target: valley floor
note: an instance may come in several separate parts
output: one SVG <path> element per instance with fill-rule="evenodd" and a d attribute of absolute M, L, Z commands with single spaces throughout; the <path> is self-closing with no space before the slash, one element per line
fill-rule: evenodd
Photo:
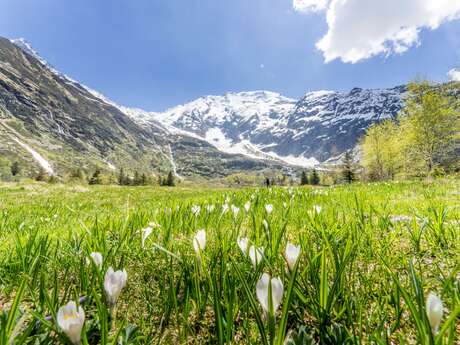
<path fill-rule="evenodd" d="M 16 338 L 17 343 L 71 343 L 57 314 L 58 309 L 70 300 L 79 301 L 85 313 L 82 343 L 157 344 L 209 343 L 264 344 L 297 344 L 388 343 L 459 344 L 460 338 L 460 180 L 445 180 L 429 182 L 399 182 L 311 188 L 305 187 L 229 189 L 51 185 L 36 183 L 0 184 L 0 339 Z M 442 300 L 442 318 L 438 326 L 425 301 L 431 292 Z M 127 272 L 126 287 L 114 278 L 107 280 L 109 267 Z M 102 264 L 90 258 L 95 251 L 102 254 Z M 106 286 L 119 282 L 119 296 Z"/>

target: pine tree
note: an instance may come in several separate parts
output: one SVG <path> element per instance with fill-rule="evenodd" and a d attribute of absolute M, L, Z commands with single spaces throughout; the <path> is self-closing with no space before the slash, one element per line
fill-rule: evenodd
<path fill-rule="evenodd" d="M 172 171 L 170 171 L 167 176 L 167 177 L 165 185 L 168 186 L 175 186 L 174 175 Z"/>
<path fill-rule="evenodd" d="M 16 160 L 11 166 L 11 174 L 14 176 L 18 175 L 20 172 L 20 167 L 18 162 Z"/>
<path fill-rule="evenodd" d="M 305 171 L 302 171 L 300 182 L 300 185 L 308 185 L 309 182 L 307 174 Z"/>
<path fill-rule="evenodd" d="M 315 185 L 319 185 L 320 181 L 319 175 L 318 174 L 316 170 L 317 169 L 313 169 L 313 170 L 310 176 L 310 184 Z"/>
<path fill-rule="evenodd" d="M 141 185 L 141 178 L 137 170 L 136 170 L 134 174 L 133 183 L 133 185 L 137 186 Z"/>
<path fill-rule="evenodd" d="M 351 151 L 347 151 L 344 156 L 342 167 L 342 176 L 345 182 L 348 183 L 352 183 L 355 179 L 354 164 L 353 159 L 353 155 Z"/>
<path fill-rule="evenodd" d="M 140 184 L 143 186 L 147 185 L 147 177 L 145 173 L 142 173 L 140 180 Z"/>
<path fill-rule="evenodd" d="M 120 185 L 124 185 L 126 182 L 126 177 L 125 175 L 123 167 L 122 169 L 121 167 L 119 172 L 118 179 L 118 184 Z"/>

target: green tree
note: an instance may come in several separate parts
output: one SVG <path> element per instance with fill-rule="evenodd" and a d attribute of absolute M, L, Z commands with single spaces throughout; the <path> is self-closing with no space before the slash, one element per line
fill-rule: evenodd
<path fill-rule="evenodd" d="M 310 175 L 310 176 L 309 180 L 311 185 L 319 185 L 320 183 L 320 178 L 316 170 L 317 169 L 313 169 Z"/>
<path fill-rule="evenodd" d="M 341 173 L 342 175 L 343 180 L 347 183 L 352 183 L 355 179 L 355 166 L 353 159 L 353 155 L 351 151 L 347 151 L 344 156 Z"/>
<path fill-rule="evenodd" d="M 166 179 L 165 184 L 167 186 L 175 186 L 175 180 L 174 175 L 172 171 L 169 171 L 169 172 Z"/>
<path fill-rule="evenodd" d="M 14 176 L 16 176 L 20 173 L 21 169 L 19 163 L 16 161 L 12 163 L 11 168 L 11 174 Z"/>
<path fill-rule="evenodd" d="M 361 142 L 362 156 L 361 162 L 369 178 L 373 180 L 393 179 L 402 166 L 401 161 L 403 158 L 401 152 L 401 141 L 400 129 L 397 123 L 392 120 L 386 120 L 380 123 L 370 126 L 367 131 Z"/>
<path fill-rule="evenodd" d="M 89 181 L 89 184 L 92 185 L 102 184 L 102 180 L 101 171 L 98 169 L 97 168 L 91 177 Z"/>
<path fill-rule="evenodd" d="M 143 172 L 140 178 L 140 185 L 144 186 L 148 184 L 148 179 L 146 174 L 144 173 Z"/>
<path fill-rule="evenodd" d="M 141 177 L 138 171 L 136 170 L 135 169 L 133 180 L 133 185 L 137 186 L 140 185 L 141 185 Z"/>
<path fill-rule="evenodd" d="M 306 172 L 304 171 L 302 171 L 300 181 L 300 185 L 308 185 L 309 183 L 308 177 Z"/>
<path fill-rule="evenodd" d="M 456 100 L 459 91 L 432 85 L 426 82 L 412 83 L 409 87 L 410 95 L 406 101 L 400 120 L 403 148 L 403 155 L 405 159 L 405 170 L 411 174 L 420 175 L 429 175 L 438 167 L 448 168 L 448 163 L 451 157 L 457 155 L 459 147 L 460 114 Z"/>
<path fill-rule="evenodd" d="M 118 184 L 120 185 L 124 185 L 126 182 L 126 176 L 124 172 L 124 169 L 122 168 L 120 168 L 118 176 Z"/>

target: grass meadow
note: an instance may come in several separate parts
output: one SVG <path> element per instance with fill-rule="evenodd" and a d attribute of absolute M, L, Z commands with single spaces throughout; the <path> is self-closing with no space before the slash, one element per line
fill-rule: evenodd
<path fill-rule="evenodd" d="M 313 188 L 287 187 L 236 189 L 46 185 L 37 183 L 7 184 L 0 186 L 0 344 L 356 344 L 460 344 L 460 181 L 452 179 L 427 182 L 396 182 Z"/>

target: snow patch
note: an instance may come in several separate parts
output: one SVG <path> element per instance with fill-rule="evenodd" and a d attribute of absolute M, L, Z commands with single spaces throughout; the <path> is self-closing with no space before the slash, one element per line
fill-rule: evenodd
<path fill-rule="evenodd" d="M 55 175 L 55 173 L 50 163 L 41 155 L 36 151 L 26 144 L 22 142 L 16 137 L 12 135 L 11 134 L 11 138 L 15 141 L 22 147 L 29 152 L 32 156 L 45 171 L 50 175 Z"/>

